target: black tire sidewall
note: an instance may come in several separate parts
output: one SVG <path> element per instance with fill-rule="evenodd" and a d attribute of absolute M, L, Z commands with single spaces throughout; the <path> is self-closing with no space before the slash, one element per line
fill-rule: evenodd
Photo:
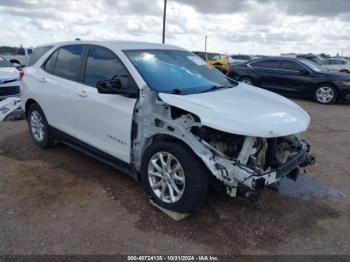
<path fill-rule="evenodd" d="M 314 99 L 317 103 L 321 104 L 326 105 L 332 104 L 336 102 L 338 98 L 338 92 L 336 88 L 334 86 L 325 84 L 326 85 L 319 85 L 316 89 L 315 87 L 314 94 Z M 325 103 L 322 102 L 317 99 L 317 91 L 322 87 L 327 87 L 332 88 L 332 89 L 334 93 L 334 97 L 332 101 Z"/>
<path fill-rule="evenodd" d="M 28 111 L 27 120 L 30 134 L 31 134 L 32 141 L 38 146 L 42 148 L 46 148 L 50 146 L 51 144 L 51 142 L 49 134 L 49 126 L 44 113 L 41 108 L 38 104 L 32 104 L 29 109 Z M 32 131 L 31 124 L 31 115 L 33 111 L 37 111 L 40 115 L 42 119 L 44 126 L 44 137 L 42 141 L 40 141 L 36 140 Z"/>
<path fill-rule="evenodd" d="M 151 144 L 144 154 L 142 164 L 141 177 L 146 191 L 158 205 L 166 209 L 181 213 L 188 213 L 199 207 L 203 202 L 207 193 L 208 185 L 208 172 L 199 158 L 187 147 L 174 142 L 158 141 L 158 142 Z M 168 152 L 175 156 L 180 163 L 184 171 L 185 179 L 185 190 L 180 200 L 174 203 L 165 203 L 156 196 L 150 186 L 148 178 L 148 167 L 151 157 L 158 152 Z"/>

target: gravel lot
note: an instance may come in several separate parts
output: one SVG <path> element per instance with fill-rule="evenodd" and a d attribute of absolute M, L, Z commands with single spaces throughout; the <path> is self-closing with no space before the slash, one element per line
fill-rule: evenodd
<path fill-rule="evenodd" d="M 282 185 L 281 192 L 265 191 L 258 203 L 253 204 L 243 199 L 230 199 L 222 193 L 211 190 L 204 208 L 184 220 L 176 222 L 150 205 L 141 186 L 126 175 L 118 172 L 99 162 L 63 145 L 43 151 L 32 145 L 25 121 L 0 123 L 0 254 L 217 254 L 350 254 L 350 105 L 344 104 L 324 106 L 308 101 L 295 101 L 312 115 L 312 128 L 303 136 L 311 143 L 313 152 L 317 154 L 318 162 L 296 183 L 288 180 Z"/>

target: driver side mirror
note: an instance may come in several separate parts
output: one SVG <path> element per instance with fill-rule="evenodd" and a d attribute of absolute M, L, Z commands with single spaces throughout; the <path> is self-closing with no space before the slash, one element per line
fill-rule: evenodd
<path fill-rule="evenodd" d="M 96 87 L 98 91 L 98 93 L 103 94 L 117 94 L 122 95 L 128 97 L 135 98 L 138 96 L 138 92 L 128 86 L 123 85 L 122 81 L 119 79 L 114 79 L 112 80 L 105 80 L 97 82 Z"/>

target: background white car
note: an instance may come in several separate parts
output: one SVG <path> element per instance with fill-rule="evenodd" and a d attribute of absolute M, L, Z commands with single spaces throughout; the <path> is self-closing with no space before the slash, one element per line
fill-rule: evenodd
<path fill-rule="evenodd" d="M 323 62 L 323 66 L 329 70 L 332 71 L 337 71 L 345 73 L 350 74 L 350 61 L 345 59 L 333 58 L 329 59 L 327 59 Z"/>
<path fill-rule="evenodd" d="M 8 97 L 15 96 L 19 96 L 20 90 L 19 85 L 20 87 L 20 72 L 8 61 L 4 58 L 0 56 L 0 100 Z"/>
<path fill-rule="evenodd" d="M 11 54 L 6 54 L 2 56 L 10 62 L 10 63 L 22 66 L 23 67 L 28 65 L 29 59 L 32 53 L 32 48 L 26 48 L 20 47 L 16 49 L 15 53 Z"/>

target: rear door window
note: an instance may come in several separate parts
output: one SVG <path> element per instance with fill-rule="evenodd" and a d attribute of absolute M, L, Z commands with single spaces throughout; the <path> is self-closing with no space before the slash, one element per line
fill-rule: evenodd
<path fill-rule="evenodd" d="M 55 67 L 54 72 L 56 75 L 72 80 L 77 80 L 79 72 L 80 72 L 82 57 L 83 46 L 81 45 L 73 45 L 69 46 L 65 46 L 60 48 L 57 55 Z"/>
<path fill-rule="evenodd" d="M 57 49 L 46 61 L 42 67 L 47 72 L 70 80 L 77 81 L 80 72 L 82 60 L 83 45 L 71 45 L 69 46 L 64 46 Z"/>
<path fill-rule="evenodd" d="M 302 66 L 297 63 L 293 61 L 281 61 L 281 69 L 285 70 L 294 71 L 299 71 L 305 68 L 302 67 Z"/>
<path fill-rule="evenodd" d="M 266 69 L 279 69 L 280 60 L 274 60 L 270 59 L 272 60 L 263 60 L 251 63 L 250 64 L 252 67 Z"/>
<path fill-rule="evenodd" d="M 56 60 L 58 52 L 58 50 L 57 50 L 52 54 L 50 56 L 43 66 L 43 68 L 46 72 L 51 73 L 53 74 L 54 72 Z"/>

